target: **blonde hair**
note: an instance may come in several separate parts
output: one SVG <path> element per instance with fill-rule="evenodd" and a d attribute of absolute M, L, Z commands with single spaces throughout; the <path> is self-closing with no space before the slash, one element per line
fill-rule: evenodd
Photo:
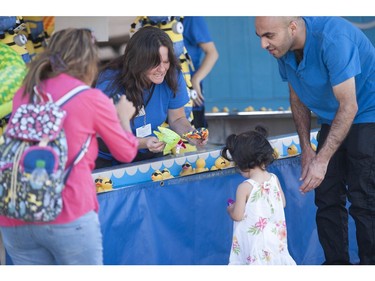
<path fill-rule="evenodd" d="M 68 28 L 55 32 L 51 38 L 46 49 L 40 54 L 30 63 L 28 73 L 24 80 L 24 96 L 29 95 L 31 101 L 34 95 L 33 87 L 37 86 L 39 90 L 43 92 L 43 80 L 54 77 L 62 73 L 70 75 L 88 84 L 92 83 L 98 72 L 98 61 L 97 47 L 95 44 L 95 40 L 90 30 L 86 29 L 82 29 Z"/>

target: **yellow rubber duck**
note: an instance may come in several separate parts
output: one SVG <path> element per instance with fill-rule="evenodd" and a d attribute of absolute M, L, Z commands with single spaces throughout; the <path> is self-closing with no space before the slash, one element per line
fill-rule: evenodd
<path fill-rule="evenodd" d="M 311 143 L 311 146 L 314 151 L 318 150 L 317 149 L 316 145 L 313 143 Z"/>
<path fill-rule="evenodd" d="M 280 154 L 277 148 L 274 148 L 274 150 L 273 155 L 274 159 L 278 159 L 280 156 Z"/>
<path fill-rule="evenodd" d="M 296 145 L 293 144 L 291 145 L 287 148 L 287 151 L 288 155 L 292 156 L 293 155 L 297 155 L 298 153 L 298 149 Z"/>
<path fill-rule="evenodd" d="M 228 160 L 221 156 L 219 156 L 215 161 L 214 165 L 211 167 L 211 171 L 224 169 L 229 167 L 230 166 L 230 162 Z"/>
<path fill-rule="evenodd" d="M 154 171 L 151 176 L 152 181 L 159 181 L 163 180 L 163 176 L 160 170 L 158 170 L 158 169 Z"/>
<path fill-rule="evenodd" d="M 161 171 L 162 177 L 163 180 L 168 179 L 174 178 L 174 177 L 169 170 L 170 169 L 165 168 Z"/>
<path fill-rule="evenodd" d="M 195 173 L 199 173 L 204 172 L 210 170 L 206 167 L 206 162 L 203 158 L 199 158 L 196 160 L 196 164 Z"/>
<path fill-rule="evenodd" d="M 113 185 L 111 179 L 107 178 L 108 177 L 103 177 L 99 176 L 99 177 L 95 179 L 95 182 L 96 190 L 98 193 L 111 190 L 113 189 Z"/>
<path fill-rule="evenodd" d="M 195 171 L 192 166 L 189 162 L 187 162 L 182 165 L 182 169 L 179 174 L 181 176 L 185 176 L 190 175 L 195 173 Z"/>

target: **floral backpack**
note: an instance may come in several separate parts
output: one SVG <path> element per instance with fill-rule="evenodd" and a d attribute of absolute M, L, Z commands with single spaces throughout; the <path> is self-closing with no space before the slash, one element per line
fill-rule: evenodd
<path fill-rule="evenodd" d="M 74 165 L 78 163 L 86 152 L 91 141 L 91 136 L 86 140 L 72 165 L 66 169 L 68 150 L 66 137 L 63 128 L 66 113 L 61 107 L 72 98 L 90 87 L 85 85 L 74 88 L 54 103 L 49 95 L 49 102 L 37 102 L 21 105 L 9 121 L 4 136 L 4 143 L 0 145 L 0 215 L 31 222 L 46 222 L 54 220 L 61 212 L 63 203 L 61 194 L 70 171 Z M 31 181 L 33 172 L 37 167 L 42 168 L 47 175 L 37 186 Z M 40 96 L 36 88 L 34 88 L 35 93 Z"/>

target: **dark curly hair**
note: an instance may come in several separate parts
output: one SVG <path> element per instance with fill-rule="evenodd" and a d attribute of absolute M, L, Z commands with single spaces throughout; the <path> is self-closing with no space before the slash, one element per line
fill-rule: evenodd
<path fill-rule="evenodd" d="M 237 135 L 233 134 L 227 137 L 226 141 L 226 145 L 221 152 L 221 156 L 230 161 L 234 161 L 237 167 L 242 171 L 246 171 L 253 168 L 258 167 L 265 168 L 275 160 L 273 155 L 274 151 L 271 145 L 267 139 L 268 133 L 266 128 L 258 124 L 255 129 L 250 131 L 244 132 Z"/>

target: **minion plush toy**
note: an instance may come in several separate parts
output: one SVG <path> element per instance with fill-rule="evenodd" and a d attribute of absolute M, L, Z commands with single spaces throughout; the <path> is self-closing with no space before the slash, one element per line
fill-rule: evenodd
<path fill-rule="evenodd" d="M 24 34 L 24 30 L 26 29 L 26 25 L 22 17 L 16 16 L 0 16 L 0 42 L 5 44 L 12 48 L 17 54 L 19 54 L 25 63 L 31 62 L 31 58 L 29 52 L 26 47 L 27 41 L 27 35 Z"/>
<path fill-rule="evenodd" d="M 161 29 L 167 33 L 171 39 L 173 43 L 176 57 L 180 60 L 183 75 L 187 86 L 190 99 L 188 103 L 185 106 L 185 112 L 187 119 L 191 122 L 193 119 L 192 106 L 193 108 L 193 100 L 197 97 L 197 93 L 192 87 L 190 71 L 189 66 L 194 69 L 191 59 L 184 44 L 183 37 L 183 16 L 138 16 L 132 24 L 131 23 L 130 35 L 134 34 L 139 28 L 146 26 L 153 26 Z"/>
<path fill-rule="evenodd" d="M 47 44 L 46 41 L 46 33 L 44 29 L 44 17 L 42 16 L 24 16 L 23 19 L 26 25 L 26 33 L 28 37 L 28 44 L 26 44 L 26 47 L 29 51 L 31 59 L 32 59 L 38 54 L 44 51 L 45 48 Z"/>

